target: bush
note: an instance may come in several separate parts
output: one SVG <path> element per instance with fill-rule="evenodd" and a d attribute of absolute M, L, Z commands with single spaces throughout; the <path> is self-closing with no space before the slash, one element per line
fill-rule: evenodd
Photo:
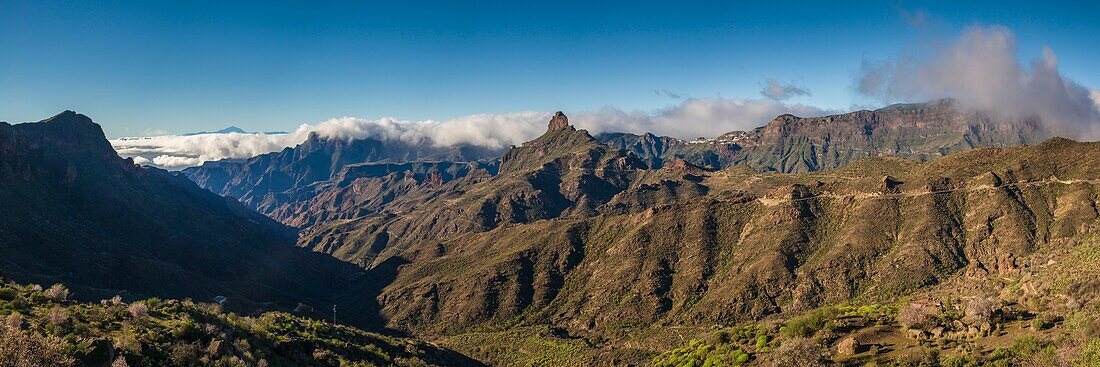
<path fill-rule="evenodd" d="M 198 325 L 194 322 L 190 320 L 184 320 L 179 323 L 172 331 L 173 338 L 184 340 L 193 340 L 198 338 L 200 330 Z"/>
<path fill-rule="evenodd" d="M 61 338 L 40 335 L 30 331 L 25 331 L 0 324 L 0 365 L 9 366 L 72 366 L 75 361 L 65 351 L 65 343 Z"/>
<path fill-rule="evenodd" d="M 840 312 L 833 308 L 824 308 L 806 314 L 800 317 L 793 318 L 787 321 L 781 329 L 782 334 L 789 337 L 807 337 L 827 326 Z"/>
<path fill-rule="evenodd" d="M 968 355 L 960 355 L 956 356 L 952 356 L 942 357 L 940 361 L 940 367 L 969 367 L 978 366 L 977 361 L 974 360 L 974 358 Z"/>
<path fill-rule="evenodd" d="M 17 312 L 15 312 L 7 316 L 4 326 L 13 329 L 19 329 L 21 328 L 25 318 L 23 315 Z"/>
<path fill-rule="evenodd" d="M 9 301 L 14 300 L 18 296 L 18 292 L 14 289 L 4 287 L 6 288 L 0 288 L 0 300 L 4 300 Z"/>
<path fill-rule="evenodd" d="M 990 362 L 995 365 L 999 364 L 1003 364 L 1023 366 L 1053 366 L 1057 358 L 1055 348 L 1033 336 L 1027 336 L 1014 341 L 1010 347 L 996 349 L 990 356 Z"/>
<path fill-rule="evenodd" d="M 925 329 L 934 327 L 937 323 L 936 316 L 940 314 L 941 310 L 936 306 L 920 303 L 912 303 L 900 309 L 896 318 L 899 323 L 904 327 L 908 328 Z"/>
<path fill-rule="evenodd" d="M 44 296 L 49 299 L 57 302 L 61 302 L 66 300 L 70 297 L 70 292 L 64 285 L 60 284 L 55 284 L 44 292 Z"/>
<path fill-rule="evenodd" d="M 751 356 L 744 351 L 726 346 L 715 347 L 707 344 L 700 340 L 692 340 L 685 346 L 662 354 L 654 359 L 654 367 L 685 367 L 689 366 L 696 367 L 741 366 L 750 360 Z"/>
<path fill-rule="evenodd" d="M 970 320 L 977 322 L 986 322 L 991 321 L 995 310 L 999 304 L 995 300 L 983 297 L 977 297 L 970 300 L 967 304 L 965 312 L 965 317 Z"/>
<path fill-rule="evenodd" d="M 1077 357 L 1074 362 L 1074 367 L 1091 367 L 1100 366 L 1100 338 L 1093 338 L 1081 348 Z"/>
<path fill-rule="evenodd" d="M 192 344 L 173 344 L 170 349 L 170 358 L 181 365 L 192 365 L 198 363 L 202 354 L 202 350 L 198 345 Z"/>
<path fill-rule="evenodd" d="M 148 316 L 149 309 L 144 303 L 136 302 L 128 306 L 128 310 L 132 317 L 136 319 L 143 319 Z"/>
<path fill-rule="evenodd" d="M 940 360 L 938 351 L 930 348 L 922 348 L 922 349 L 910 352 L 900 357 L 897 362 L 902 366 L 925 367 L 934 367 L 939 365 Z"/>
<path fill-rule="evenodd" d="M 764 349 L 766 347 L 769 340 L 768 336 L 764 334 L 759 334 L 761 335 L 757 335 L 755 339 L 755 343 L 754 347 L 758 350 Z"/>
<path fill-rule="evenodd" d="M 68 315 L 66 311 L 61 307 L 55 307 L 49 311 L 49 320 L 51 324 L 56 325 L 64 324 L 63 323 L 68 320 Z"/>

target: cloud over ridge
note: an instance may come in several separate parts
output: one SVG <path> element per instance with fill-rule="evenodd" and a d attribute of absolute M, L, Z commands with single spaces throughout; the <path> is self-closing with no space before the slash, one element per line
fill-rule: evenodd
<path fill-rule="evenodd" d="M 292 132 L 285 134 L 241 133 L 156 136 L 112 139 L 111 143 L 122 157 L 133 157 L 138 164 L 149 164 L 171 169 L 178 169 L 227 158 L 240 159 L 277 151 L 302 143 L 312 134 L 329 139 L 356 139 L 373 138 L 445 146 L 464 144 L 500 149 L 534 139 L 544 132 L 550 113 L 528 111 L 502 114 L 476 114 L 445 120 L 410 121 L 389 117 L 373 120 L 351 117 L 334 118 L 314 124 L 302 124 Z M 610 107 L 594 111 L 570 114 L 573 124 L 594 134 L 605 132 L 651 133 L 689 139 L 701 136 L 713 137 L 730 131 L 751 129 L 766 123 L 776 116 L 785 113 L 807 116 L 813 116 L 836 112 L 811 106 L 760 99 L 702 99 L 690 98 L 667 108 L 651 111 L 625 111 Z"/>
<path fill-rule="evenodd" d="M 924 100 L 948 97 L 955 99 L 965 108 L 1016 118 L 1037 118 L 1055 134 L 1082 139 L 1095 139 L 1100 132 L 1100 109 L 1097 102 L 1097 92 L 1089 89 L 1060 73 L 1056 54 L 1048 47 L 1043 47 L 1042 56 L 1025 65 L 1017 59 L 1018 48 L 1015 35 L 1007 28 L 999 26 L 983 27 L 968 27 L 957 39 L 950 40 L 926 52 L 918 52 L 908 56 L 899 56 L 890 60 L 864 61 L 853 85 L 858 92 L 886 103 L 902 100 Z"/>
<path fill-rule="evenodd" d="M 927 50 L 909 50 L 887 60 L 864 60 L 851 86 L 858 93 L 883 104 L 953 98 L 964 108 L 1015 119 L 1038 118 L 1052 133 L 1072 138 L 1091 140 L 1100 137 L 1100 91 L 1088 88 L 1061 74 L 1056 53 L 1045 47 L 1040 57 L 1026 64 L 1017 60 L 1018 48 L 1015 35 L 1006 27 L 967 27 L 961 34 Z M 176 169 L 226 158 L 246 158 L 287 148 L 302 143 L 312 134 L 331 139 L 356 139 L 373 138 L 443 146 L 463 144 L 500 149 L 534 139 L 545 131 L 550 112 L 525 111 L 512 113 L 476 114 L 444 120 L 411 121 L 388 117 L 373 120 L 354 117 L 335 118 L 313 124 L 303 124 L 288 134 L 254 134 L 240 133 L 142 137 L 113 139 L 111 143 L 122 156 L 134 158 L 136 163 Z M 783 83 L 775 79 L 768 79 L 761 83 L 761 98 L 689 98 L 661 89 L 653 92 L 676 99 L 675 105 L 653 110 L 627 110 L 608 106 L 594 111 L 566 111 L 574 125 L 595 134 L 607 132 L 651 133 L 685 139 L 716 136 L 732 131 L 752 129 L 765 124 L 776 116 L 788 113 L 801 116 L 819 116 L 845 112 L 802 104 L 783 102 L 793 97 L 810 95 L 810 90 L 794 81 Z"/>

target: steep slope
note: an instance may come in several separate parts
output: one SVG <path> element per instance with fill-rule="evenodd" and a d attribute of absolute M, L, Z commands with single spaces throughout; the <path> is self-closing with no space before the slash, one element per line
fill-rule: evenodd
<path fill-rule="evenodd" d="M 186 169 L 181 172 L 201 187 L 223 196 L 237 198 L 248 206 L 267 214 L 279 209 L 279 205 L 271 205 L 274 196 L 304 189 L 315 183 L 331 179 L 340 172 L 345 165 L 363 163 L 397 163 L 415 161 L 437 161 L 468 162 L 498 157 L 501 151 L 468 145 L 444 147 L 435 145 L 427 141 L 413 143 L 399 140 L 380 140 L 375 138 L 357 139 L 331 139 L 312 134 L 305 142 L 297 146 L 243 160 L 227 160 L 205 163 L 201 166 Z"/>
<path fill-rule="evenodd" d="M 1010 146 L 1039 143 L 1047 135 L 1032 121 L 1001 121 L 981 113 L 961 112 L 950 99 L 922 104 L 895 105 L 874 111 L 860 111 L 841 115 L 807 118 L 784 115 L 753 131 L 728 133 L 715 139 L 688 141 L 646 134 L 604 133 L 595 138 L 606 145 L 633 153 L 648 167 L 660 168 L 667 161 L 681 159 L 699 166 L 719 168 L 742 164 L 761 171 L 807 172 L 836 167 L 865 157 L 896 156 L 925 161 L 945 154 L 982 146 Z M 429 142 L 413 143 L 400 141 L 324 139 L 314 136 L 299 146 L 249 159 L 212 162 L 182 172 L 203 187 L 221 195 L 238 198 L 248 206 L 285 224 L 303 229 L 330 218 L 345 219 L 379 213 L 377 203 L 362 211 L 350 210 L 362 197 L 342 203 L 337 202 L 347 193 L 337 189 L 326 194 L 323 190 L 342 186 L 328 181 L 338 180 L 343 166 L 353 164 L 428 162 L 466 162 L 495 160 L 501 152 L 468 146 L 438 147 Z M 361 183 L 359 192 L 375 191 L 384 197 L 396 192 L 405 192 L 412 186 L 374 180 L 371 184 Z"/>
<path fill-rule="evenodd" d="M 405 200 L 392 202 L 386 208 L 386 213 L 323 223 L 303 232 L 299 245 L 321 252 L 332 253 L 347 261 L 370 266 L 383 253 L 396 254 L 418 239 L 441 238 L 461 233 L 484 231 L 503 226 L 576 215 L 590 215 L 620 192 L 626 189 L 639 173 L 646 170 L 645 164 L 632 154 L 603 145 L 583 130 L 579 131 L 569 125 L 566 117 L 559 112 L 551 121 L 549 130 L 541 137 L 504 153 L 497 176 L 485 174 L 473 175 L 430 190 L 439 194 L 425 195 L 423 191 L 407 194 Z"/>
<path fill-rule="evenodd" d="M 417 333 L 451 333 L 525 325 L 552 325 L 576 332 L 597 334 L 652 325 L 690 325 L 727 324 L 810 310 L 820 306 L 859 299 L 887 299 L 929 288 L 952 278 L 1017 274 L 1028 265 L 1021 261 L 1040 249 L 1064 245 L 1096 230 L 1100 153 L 1098 144 L 1053 139 L 1034 147 L 972 150 L 921 164 L 890 158 L 869 159 L 835 170 L 809 175 L 761 173 L 741 168 L 712 172 L 681 162 L 653 171 L 630 163 L 635 157 L 587 141 L 569 128 L 548 131 L 542 138 L 507 153 L 499 175 L 419 204 L 406 214 L 368 217 L 331 224 L 305 235 L 303 244 L 326 243 L 316 248 L 357 262 L 394 280 L 384 287 L 366 288 L 346 299 L 371 300 L 389 326 Z M 564 190 L 599 172 L 605 185 L 579 185 L 586 194 L 576 195 Z M 619 156 L 592 169 L 590 157 Z M 575 172 L 562 167 L 576 167 L 578 172 L 544 179 L 549 172 Z M 346 252 L 341 244 L 370 250 Z M 589 202 L 577 197 L 603 197 Z"/>
<path fill-rule="evenodd" d="M 259 210 L 267 213 L 272 218 L 288 225 L 300 228 L 307 228 L 319 222 L 353 218 L 380 212 L 393 201 L 416 199 L 421 200 L 435 193 L 446 183 L 472 174 L 491 175 L 497 172 L 497 162 L 477 162 L 465 163 L 420 161 L 407 163 L 363 163 L 346 165 L 333 178 L 313 184 L 307 187 L 267 196 L 259 206 Z"/>
<path fill-rule="evenodd" d="M 644 160 L 648 166 L 656 168 L 661 167 L 666 159 L 669 159 L 675 155 L 673 152 L 683 150 L 681 146 L 689 143 L 679 139 L 663 136 L 657 136 L 651 133 L 640 134 L 622 133 L 612 132 L 614 133 L 603 133 L 596 136 L 597 140 L 606 145 L 631 152 Z"/>
<path fill-rule="evenodd" d="M 831 116 L 804 118 L 788 115 L 779 116 L 764 126 L 748 131 L 734 131 L 715 138 L 688 142 L 649 135 L 613 134 L 601 135 L 600 139 L 609 145 L 630 150 L 657 166 L 663 159 L 680 158 L 699 165 L 721 168 L 744 163 L 760 171 L 793 172 L 808 172 L 838 167 L 867 157 L 892 156 L 925 161 L 948 154 L 978 147 L 1007 147 L 1025 144 L 1036 144 L 1051 136 L 1037 122 L 1025 120 L 1021 121 L 1000 119 L 984 113 L 962 111 L 953 100 L 940 100 L 926 103 L 893 105 L 873 111 L 861 111 Z"/>
<path fill-rule="evenodd" d="M 153 295 L 206 300 L 218 295 L 229 296 L 231 307 L 250 308 L 266 302 L 292 308 L 298 302 L 323 304 L 345 278 L 347 266 L 333 259 L 294 248 L 295 232 L 240 205 L 237 201 L 220 197 L 200 188 L 184 178 L 159 169 L 139 167 L 115 154 L 100 128 L 87 117 L 68 111 L 40 122 L 11 125 L 0 122 L 0 216 L 0 253 L 0 270 L 19 282 L 67 283 L 79 298 L 96 299 L 122 293 L 128 297 Z"/>

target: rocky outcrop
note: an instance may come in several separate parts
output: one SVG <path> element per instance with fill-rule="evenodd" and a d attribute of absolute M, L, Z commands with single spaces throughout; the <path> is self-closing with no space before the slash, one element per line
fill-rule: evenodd
<path fill-rule="evenodd" d="M 562 113 L 561 111 L 557 111 L 552 117 L 548 125 L 548 131 L 555 131 L 564 130 L 575 131 L 575 128 L 569 124 L 567 116 Z"/>

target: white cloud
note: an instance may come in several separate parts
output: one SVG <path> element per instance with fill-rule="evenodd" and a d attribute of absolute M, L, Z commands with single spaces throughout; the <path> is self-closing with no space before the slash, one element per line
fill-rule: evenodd
<path fill-rule="evenodd" d="M 157 166 L 169 168 L 182 168 L 201 165 L 205 160 L 195 157 L 160 155 L 152 159 L 153 164 Z"/>
<path fill-rule="evenodd" d="M 203 162 L 231 158 L 240 159 L 277 151 L 302 143 L 313 133 L 326 138 L 351 139 L 361 139 L 371 137 L 387 140 L 400 140 L 439 145 L 469 144 L 493 148 L 503 148 L 508 145 L 532 139 L 541 133 L 550 114 L 538 112 L 522 112 L 507 114 L 479 114 L 441 121 L 408 121 L 389 118 L 370 120 L 352 117 L 335 118 L 315 124 L 303 124 L 289 134 L 240 133 L 185 135 L 170 135 L 121 138 L 109 141 L 122 157 L 133 157 L 138 164 L 152 164 L 163 168 L 176 169 L 199 165 Z"/>
<path fill-rule="evenodd" d="M 748 99 L 692 99 L 686 100 L 679 105 L 665 109 L 649 112 L 636 111 L 628 112 L 609 107 L 593 112 L 580 113 L 570 118 L 577 127 L 589 129 L 592 133 L 609 132 L 629 132 L 638 133 L 651 132 L 658 135 L 665 135 L 685 139 L 693 139 L 699 137 L 714 137 L 731 131 L 748 130 L 764 125 L 779 115 L 787 113 L 802 116 L 818 116 L 840 112 L 799 104 L 788 104 L 770 100 Z"/>
<path fill-rule="evenodd" d="M 782 101 L 797 96 L 807 96 L 811 95 L 810 91 L 792 80 L 789 84 L 783 84 L 775 79 L 769 79 L 762 83 L 762 90 L 759 92 L 766 98 L 776 101 Z"/>
<path fill-rule="evenodd" d="M 199 164 L 204 161 L 215 160 L 226 158 L 244 158 L 275 151 L 300 143 L 305 138 L 296 141 L 297 137 L 289 135 L 247 134 L 232 133 L 228 134 L 208 134 L 185 136 L 166 135 L 158 136 L 114 139 L 109 142 L 122 157 L 134 157 L 136 164 L 152 164 L 171 169 L 181 168 Z"/>
<path fill-rule="evenodd" d="M 491 148 L 503 148 L 515 143 L 529 140 L 541 134 L 550 115 L 544 112 L 521 112 L 504 114 L 477 114 L 439 121 L 432 120 L 412 122 L 389 117 L 376 120 L 369 120 L 352 117 L 346 117 L 331 119 L 316 125 L 303 124 L 292 135 L 296 136 L 296 140 L 303 141 L 312 131 L 326 138 L 360 139 L 371 137 L 386 140 L 401 140 L 411 142 L 421 142 L 444 146 L 467 144 Z"/>
<path fill-rule="evenodd" d="M 1070 137 L 1089 139 L 1100 136 L 1100 110 L 1097 106 L 1095 92 L 1062 75 L 1058 69 L 1058 59 L 1051 49 L 1044 47 L 1041 57 L 1024 66 L 1017 58 L 1017 45 L 1015 35 L 1005 27 L 970 27 L 959 37 L 929 51 L 908 53 L 893 60 L 870 62 L 865 60 L 854 86 L 860 92 L 887 102 L 902 100 L 924 100 L 948 97 L 955 98 L 963 107 L 1014 118 L 1038 118 L 1054 133 Z"/>
<path fill-rule="evenodd" d="M 172 135 L 115 139 L 110 142 L 122 157 L 134 157 L 136 164 L 150 164 L 169 169 L 179 169 L 225 158 L 245 158 L 276 151 L 302 143 L 313 132 L 324 138 L 343 139 L 361 139 L 369 137 L 387 140 L 399 140 L 444 146 L 467 144 L 491 148 L 503 148 L 534 139 L 544 132 L 550 116 L 549 112 L 519 112 L 504 114 L 477 114 L 439 121 L 407 121 L 389 117 L 376 120 L 347 117 L 335 118 L 315 124 L 304 124 L 288 134 L 251 134 L 245 133 L 207 134 L 184 136 Z M 677 105 L 664 109 L 647 112 L 638 111 L 628 112 L 609 107 L 593 112 L 582 112 L 571 115 L 572 124 L 596 134 L 603 132 L 647 132 L 687 139 L 703 136 L 711 137 L 735 130 L 747 130 L 763 125 L 778 115 L 788 113 L 805 116 L 813 116 L 836 112 L 799 104 L 789 104 L 768 100 L 738 99 L 687 99 Z"/>

